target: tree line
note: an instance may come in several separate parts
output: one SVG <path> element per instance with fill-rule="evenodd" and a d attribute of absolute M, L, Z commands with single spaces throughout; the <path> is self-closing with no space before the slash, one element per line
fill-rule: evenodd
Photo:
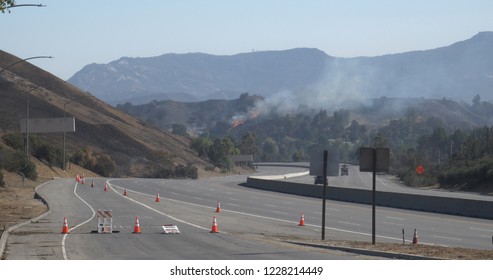
<path fill-rule="evenodd" d="M 202 157 L 208 159 L 217 167 L 230 168 L 233 164 L 228 159 L 228 155 L 243 154 L 253 154 L 256 161 L 309 161 L 311 150 L 322 147 L 339 150 L 339 162 L 358 164 L 360 146 L 385 147 L 390 149 L 390 173 L 396 175 L 409 186 L 429 186 L 438 184 L 448 187 L 477 188 L 493 180 L 493 128 L 488 126 L 464 129 L 459 129 L 437 117 L 428 117 L 421 115 L 410 109 L 403 117 L 393 120 L 378 128 L 371 128 L 366 125 L 350 119 L 350 112 L 346 110 L 338 110 L 330 114 L 325 110 L 321 110 L 314 114 L 301 113 L 293 114 L 282 114 L 274 112 L 267 116 L 250 121 L 244 127 L 242 135 L 234 134 L 228 127 L 221 130 L 214 128 L 202 135 L 191 140 L 191 147 Z M 489 115 L 493 114 L 493 104 L 481 101 L 478 95 L 473 101 L 471 107 L 477 114 Z M 420 175 L 416 172 L 417 165 L 422 165 L 426 171 Z"/>

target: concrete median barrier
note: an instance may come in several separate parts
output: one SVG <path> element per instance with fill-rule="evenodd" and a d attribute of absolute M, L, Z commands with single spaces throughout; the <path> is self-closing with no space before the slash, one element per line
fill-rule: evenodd
<path fill-rule="evenodd" d="M 379 206 L 446 214 L 488 219 L 493 219 L 493 201 L 434 196 L 402 193 L 376 191 L 376 204 Z M 247 178 L 247 182 L 242 185 L 257 189 L 312 197 L 322 197 L 323 187 L 318 185 L 306 184 L 282 181 L 271 180 L 253 176 Z M 365 204 L 371 204 L 372 195 L 371 190 L 354 189 L 328 186 L 326 194 L 327 199 Z"/>

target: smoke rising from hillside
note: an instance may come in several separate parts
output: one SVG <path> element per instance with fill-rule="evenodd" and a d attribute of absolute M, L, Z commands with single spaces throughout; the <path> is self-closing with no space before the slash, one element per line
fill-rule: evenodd
<path fill-rule="evenodd" d="M 357 103 L 359 105 L 368 101 L 371 97 L 371 90 L 377 82 L 374 80 L 376 70 L 362 64 L 357 60 L 338 58 L 327 61 L 325 73 L 318 82 L 302 89 L 294 90 L 282 90 L 274 94 L 267 97 L 264 101 L 257 104 L 258 110 L 263 114 L 274 111 L 282 114 L 312 111 L 316 111 L 321 109 L 330 110 L 336 110 L 342 108 L 346 108 Z"/>

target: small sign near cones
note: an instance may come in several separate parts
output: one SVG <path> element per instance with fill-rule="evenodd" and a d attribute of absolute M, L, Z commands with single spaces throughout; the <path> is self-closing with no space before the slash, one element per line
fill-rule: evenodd
<path fill-rule="evenodd" d="M 180 232 L 177 226 L 175 225 L 169 224 L 167 225 L 163 225 L 162 227 L 164 231 L 164 234 L 179 234 Z"/>
<path fill-rule="evenodd" d="M 423 166 L 422 165 L 418 165 L 416 168 L 417 175 L 418 174 L 420 175 L 423 174 L 425 170 Z"/>

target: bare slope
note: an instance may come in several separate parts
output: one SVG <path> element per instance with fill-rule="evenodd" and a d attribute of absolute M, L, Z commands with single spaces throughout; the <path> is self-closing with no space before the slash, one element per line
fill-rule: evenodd
<path fill-rule="evenodd" d="M 178 137 L 150 126 L 100 100 L 88 93 L 84 92 L 49 73 L 26 62 L 19 63 L 12 67 L 9 66 L 22 59 L 0 51 L 0 69 L 9 68 L 0 73 L 0 128 L 1 133 L 19 131 L 19 120 L 26 117 L 27 98 L 29 94 L 29 109 L 31 118 L 47 118 L 64 117 L 64 107 L 66 107 L 66 115 L 76 117 L 76 133 L 67 133 L 67 150 L 72 152 L 84 147 L 90 147 L 95 151 L 110 155 L 117 163 L 119 175 L 139 176 L 129 172 L 135 162 L 152 160 L 158 152 L 172 155 L 175 164 L 196 164 L 199 168 L 207 164 L 195 155 L 188 147 L 189 139 Z M 61 134 L 44 135 L 48 140 L 61 146 L 62 138 Z"/>

